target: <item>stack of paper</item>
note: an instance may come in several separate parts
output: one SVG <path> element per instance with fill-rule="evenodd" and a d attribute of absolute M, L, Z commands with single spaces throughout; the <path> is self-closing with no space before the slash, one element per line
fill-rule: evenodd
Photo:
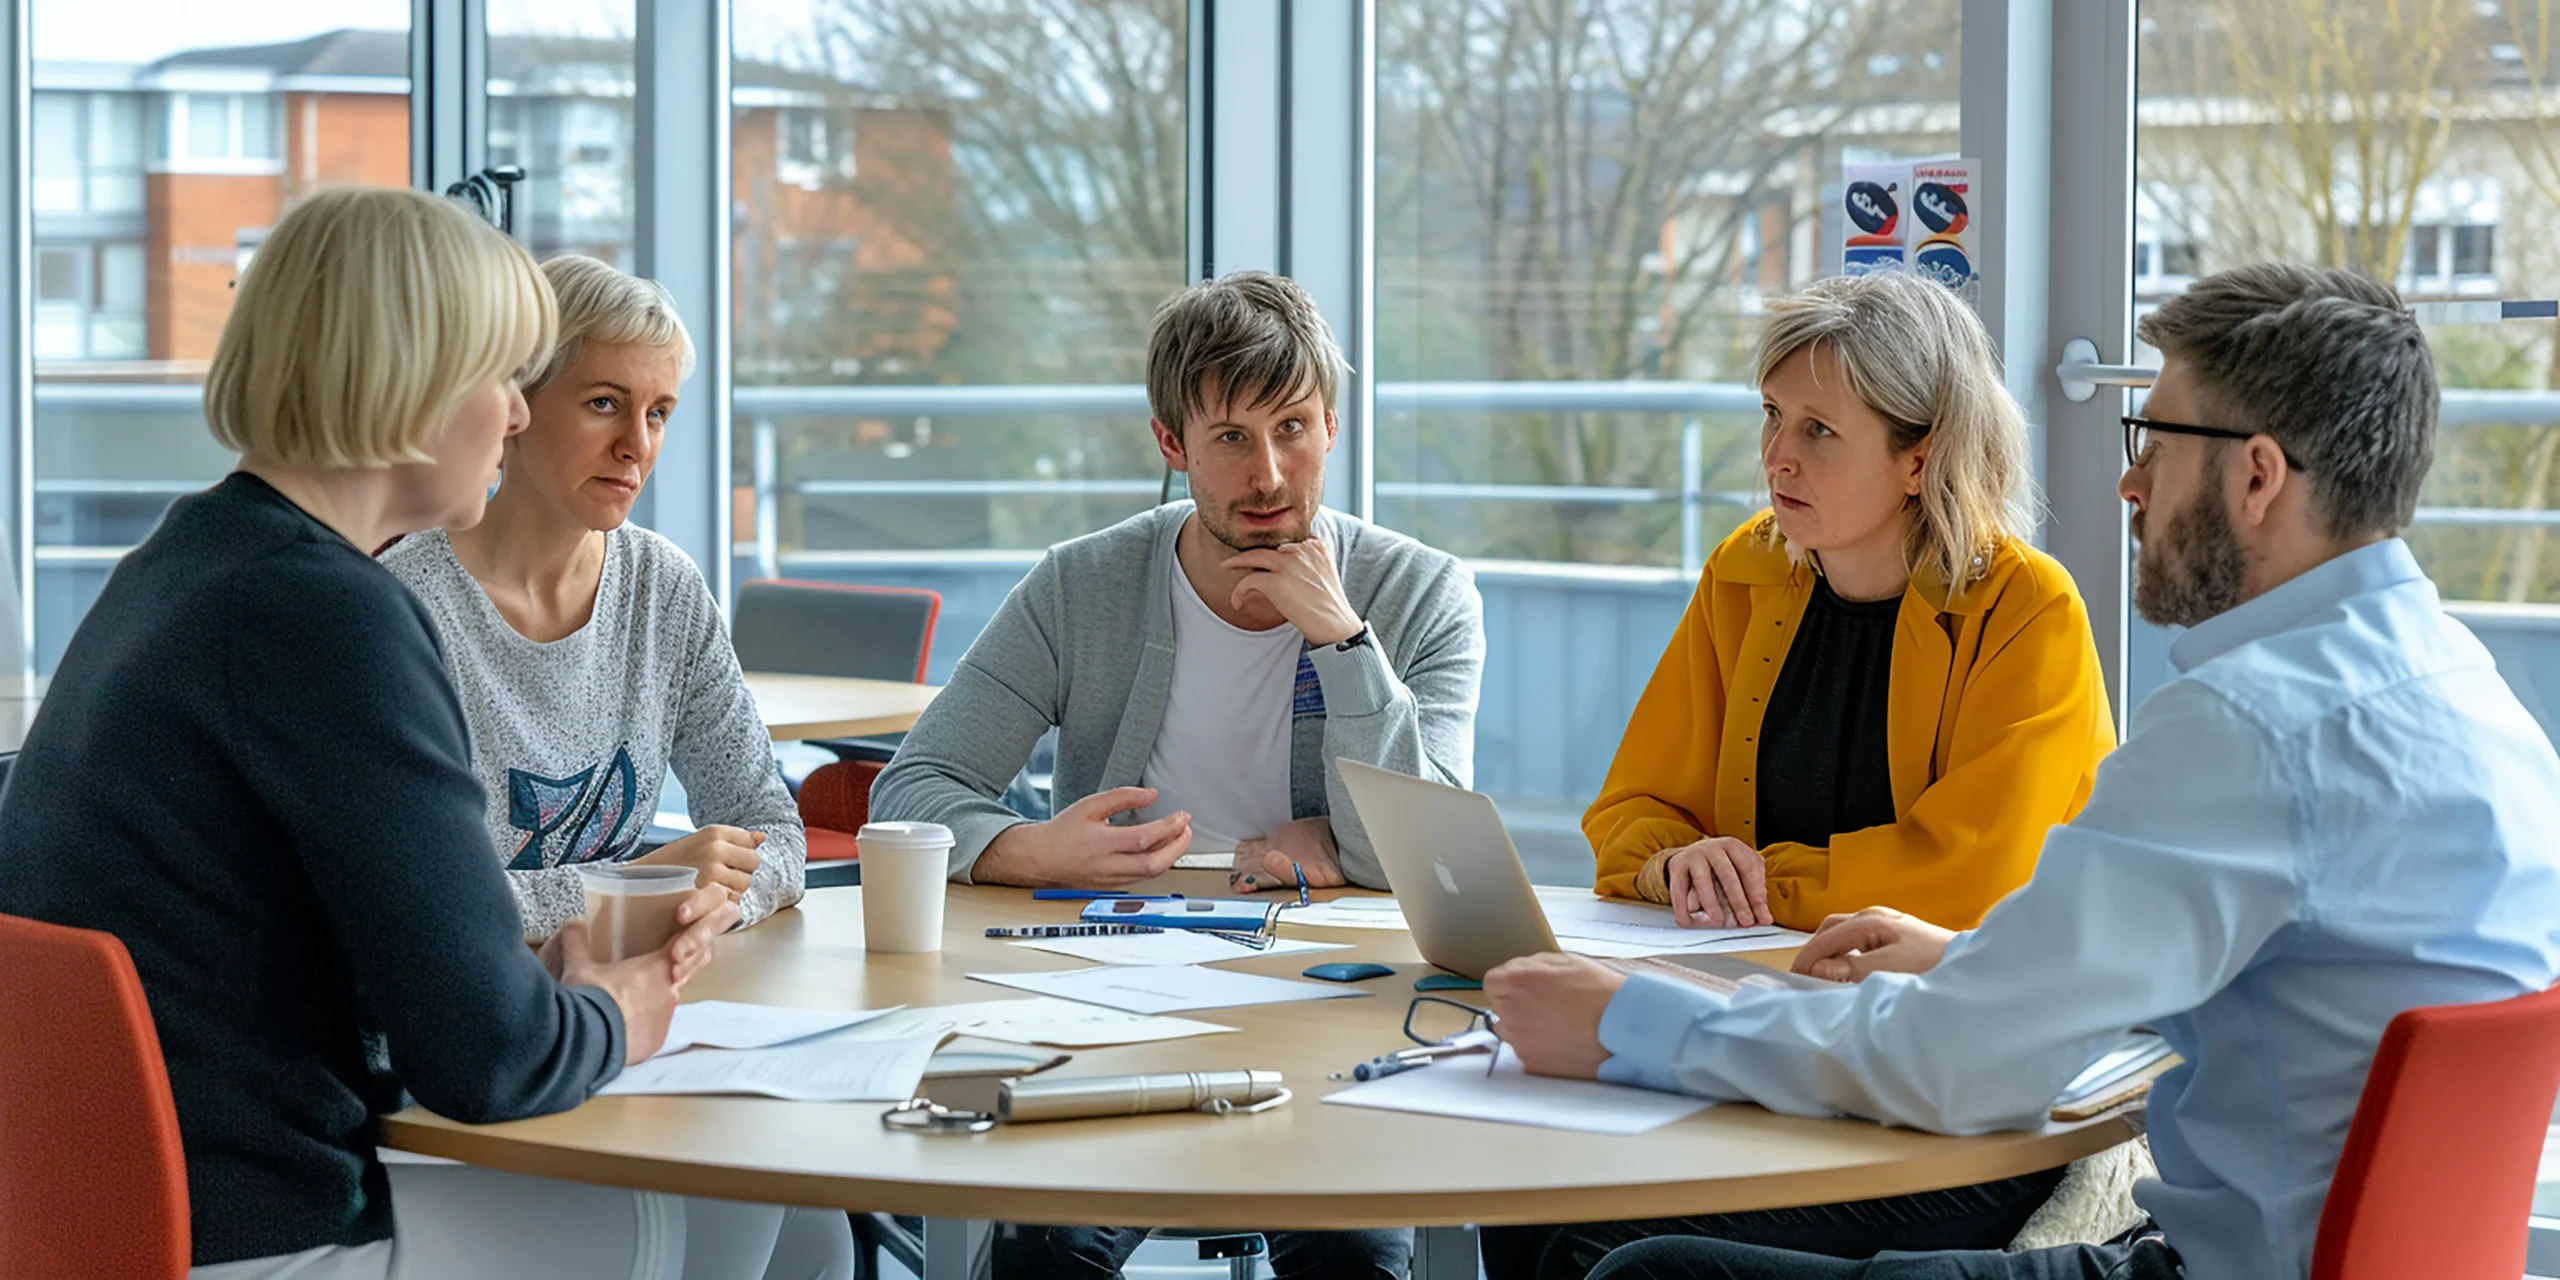
<path fill-rule="evenodd" d="M 2128 1102 L 2147 1092 L 2152 1080 L 2184 1061 L 2160 1036 L 2147 1032 L 2128 1032 L 2119 1043 L 2072 1080 L 2051 1108 L 2055 1119 L 2078 1120 Z"/>
<path fill-rule="evenodd" d="M 1365 996 L 1371 993 L 1355 988 L 1240 973 L 1194 965 L 1118 966 L 1050 973 L 978 973 L 967 975 L 975 980 L 1142 1014 L 1160 1014 L 1188 1010 Z"/>
<path fill-rule="evenodd" d="M 1397 902 L 1393 897 L 1364 897 L 1347 896 L 1303 907 L 1292 907 L 1280 913 L 1277 921 L 1284 926 L 1405 930 L 1407 926 Z"/>
<path fill-rule="evenodd" d="M 904 1101 L 915 1096 L 924 1068 L 944 1035 L 937 1032 L 896 1039 L 826 1038 L 782 1047 L 747 1050 L 704 1049 L 651 1059 L 629 1067 L 598 1092 L 609 1095 L 660 1094 L 755 1094 L 800 1101 Z"/>
<path fill-rule="evenodd" d="M 1463 1055 L 1335 1092 L 1322 1099 L 1326 1103 L 1616 1135 L 1640 1134 L 1706 1109 L 1711 1103 L 1701 1099 L 1597 1082 L 1533 1076 L 1523 1070 L 1516 1057 L 1505 1050 L 1489 1075 L 1484 1057 Z"/>
<path fill-rule="evenodd" d="M 1535 886 L 1536 895 L 1562 950 L 1601 958 L 1626 958 L 1673 953 L 1696 954 L 1786 948 L 1804 943 L 1808 934 L 1773 926 L 1719 929 L 1681 929 L 1667 907 L 1601 898 L 1589 889 L 1557 886 Z M 1403 930 L 1409 926 L 1392 897 L 1345 897 L 1281 913 L 1282 926 Z"/>
<path fill-rule="evenodd" d="M 864 1011 L 814 1010 L 724 1001 L 702 1001 L 678 1005 L 665 1043 L 655 1056 L 662 1057 L 699 1046 L 733 1049 L 765 1048 L 857 1026 L 895 1012 L 898 1007 Z"/>
<path fill-rule="evenodd" d="M 1021 1044 L 1038 1044 L 1068 1049 L 1151 1042 L 1233 1031 L 1232 1027 L 1181 1018 L 1142 1015 L 1060 999 L 1037 997 L 907 1009 L 846 1034 L 851 1036 L 893 1038 L 932 1031 Z"/>
<path fill-rule="evenodd" d="M 1552 930 L 1565 950 L 1598 957 L 1621 958 L 1666 954 L 1704 954 L 1743 950 L 1764 950 L 1800 945 L 1809 935 L 1771 925 L 1733 928 L 1681 928 L 1667 906 L 1603 899 L 1590 890 L 1541 885 L 1536 891 Z"/>

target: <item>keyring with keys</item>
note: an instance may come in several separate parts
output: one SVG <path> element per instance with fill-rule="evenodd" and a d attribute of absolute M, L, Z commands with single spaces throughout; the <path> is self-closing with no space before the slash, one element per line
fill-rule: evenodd
<path fill-rule="evenodd" d="M 884 1127 L 931 1133 L 983 1133 L 994 1128 L 1000 1119 L 995 1113 L 952 1109 L 917 1096 L 882 1114 Z"/>

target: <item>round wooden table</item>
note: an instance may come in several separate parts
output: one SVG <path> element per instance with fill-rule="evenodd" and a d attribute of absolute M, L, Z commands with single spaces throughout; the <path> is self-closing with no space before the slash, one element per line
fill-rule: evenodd
<path fill-rule="evenodd" d="M 774 741 L 787 741 L 874 736 L 909 731 L 940 689 L 936 686 L 897 681 L 747 671 L 744 678 Z"/>
<path fill-rule="evenodd" d="M 1329 1074 L 1397 1045 L 1414 978 L 1427 971 L 1403 931 L 1287 929 L 1289 935 L 1356 944 L 1354 950 L 1244 960 L 1224 967 L 1293 978 L 1310 963 L 1359 958 L 1394 965 L 1398 976 L 1361 983 L 1374 996 L 1185 1013 L 1237 1029 L 1236 1033 L 1078 1052 L 1056 1072 L 1083 1075 L 1230 1069 L 1280 1070 L 1294 1101 L 1257 1116 L 1168 1115 L 1002 1127 L 980 1136 L 886 1130 L 880 1103 L 798 1103 L 747 1097 L 601 1097 L 561 1116 L 470 1127 L 412 1108 L 385 1121 L 386 1146 L 526 1174 L 689 1195 L 925 1216 L 943 1225 L 928 1231 L 929 1280 L 962 1259 L 967 1220 L 1268 1230 L 1526 1223 L 1663 1217 L 1846 1201 L 1964 1185 L 2056 1167 L 2132 1137 L 2118 1116 L 1983 1137 L 1946 1137 L 1863 1122 L 1785 1117 L 1748 1105 L 1722 1105 L 1639 1136 L 1609 1136 L 1321 1104 Z M 1024 994 L 965 978 L 967 972 L 1075 969 L 1084 962 L 982 937 L 986 926 L 1073 920 L 1079 903 L 1033 901 L 1025 890 L 953 885 L 943 953 L 869 956 L 863 949 L 859 888 L 815 890 L 800 905 L 732 938 L 686 996 L 846 1009 L 981 1002 Z M 1459 1271 L 1450 1232 L 1425 1231 L 1415 1276 L 1475 1275 L 1471 1241 Z M 1154 890 L 1223 894 L 1217 873 L 1175 872 Z"/>

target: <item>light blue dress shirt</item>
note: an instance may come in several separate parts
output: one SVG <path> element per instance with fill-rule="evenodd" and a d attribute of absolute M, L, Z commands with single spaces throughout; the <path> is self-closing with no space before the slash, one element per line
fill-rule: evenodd
<path fill-rule="evenodd" d="M 1604 1079 L 1808 1114 L 1846 1113 L 1950 1134 L 2037 1127 L 2066 1083 L 2128 1027 L 2155 1026 L 2186 1059 L 2149 1096 L 2149 1135 L 2162 1178 L 2136 1190 L 2198 1280 L 2306 1276 L 2320 1207 L 2385 1024 L 2408 1007 L 2497 1000 L 2543 989 L 2560 971 L 2560 760 L 2473 636 L 2447 614 L 2404 543 L 2393 539 L 2343 555 L 2181 635 L 2171 651 L 2180 676 L 2143 703 L 2076 821 L 2051 831 L 2034 878 L 1952 943 L 1929 975 L 1884 974 L 1836 991 L 1744 991 L 1728 1000 L 1674 979 L 1633 976 L 1603 1014 Z"/>

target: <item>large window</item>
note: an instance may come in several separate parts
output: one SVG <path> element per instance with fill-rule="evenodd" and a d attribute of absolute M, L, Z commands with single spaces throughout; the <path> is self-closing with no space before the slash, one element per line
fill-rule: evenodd
<path fill-rule="evenodd" d="M 2270 0 L 2147 0 L 2140 6 L 2137 241 L 2183 251 L 2180 271 L 2136 275 L 2136 314 L 2183 290 L 2195 275 L 2266 258 L 2340 265 L 2397 285 L 2413 303 L 2552 298 L 2560 287 L 2560 259 L 2550 249 L 2560 204 L 2560 138 L 2547 123 L 2560 101 L 2560 56 L 2546 27 L 2560 7 L 2525 0 L 2331 6 L 2323 23 L 2300 22 L 2301 6 Z M 2446 597 L 2499 653 L 2502 670 L 2548 728 L 2560 722 L 2560 587 L 2560 511 L 2560 352 L 2549 320 L 2468 322 L 2434 309 L 2428 326 L 2445 396 L 2437 456 L 2409 540 Z M 2131 675 L 2136 698 L 2165 678 L 2166 636 L 2137 622 Z"/>
<path fill-rule="evenodd" d="M 32 10 L 33 345 L 36 362 L 36 666 L 48 670 L 118 556 L 146 535 L 172 497 L 220 478 L 233 461 L 205 432 L 198 403 L 202 377 L 231 304 L 233 279 L 296 195 L 323 184 L 408 183 L 408 6 L 404 0 L 345 0 L 316 22 L 311 8 L 168 0 L 35 0 Z"/>
<path fill-rule="evenodd" d="M 1688 596 L 1701 557 L 1756 507 L 1758 403 L 1748 364 L 1764 300 L 1839 268 L 1839 231 L 1824 212 L 1838 203 L 1844 163 L 1952 157 L 1958 148 L 1959 5 L 1838 0 L 1782 5 L 1665 5 L 1627 0 L 1528 5 L 1492 0 L 1416 0 L 1378 7 L 1377 316 L 1379 519 L 1479 563 L 1491 642 L 1477 742 L 1477 785 L 1505 796 L 1507 816 L 1548 833 L 1523 847 L 1589 860 L 1571 818 L 1594 793 L 1633 703 Z"/>
<path fill-rule="evenodd" d="M 604 0 L 596 5 L 562 6 L 534 0 L 492 0 L 488 7 L 489 59 L 487 156 L 490 165 L 521 165 L 528 175 L 515 194 L 515 231 L 540 259 L 572 251 L 631 269 L 636 201 L 634 27 L 637 14 L 632 0 Z"/>
<path fill-rule="evenodd" d="M 736 520 L 744 576 L 765 573 L 935 586 L 947 596 L 936 670 L 944 670 L 1038 550 L 1152 505 L 1161 479 L 1137 386 L 1151 310 L 1182 282 L 1186 186 L 1186 16 L 1184 0 L 1075 5 L 1019 0 L 961 5 L 892 0 L 739 0 L 734 28 Z"/>

